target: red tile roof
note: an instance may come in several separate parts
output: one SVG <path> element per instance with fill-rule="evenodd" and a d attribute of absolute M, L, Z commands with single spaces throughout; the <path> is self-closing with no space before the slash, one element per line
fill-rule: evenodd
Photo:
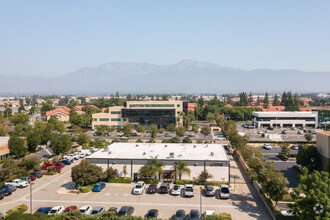
<path fill-rule="evenodd" d="M 70 116 L 70 109 L 66 107 L 59 107 L 61 108 L 57 108 L 53 110 L 49 111 L 46 112 L 45 115 L 47 117 L 54 114 L 55 113 L 60 112 L 66 115 Z"/>

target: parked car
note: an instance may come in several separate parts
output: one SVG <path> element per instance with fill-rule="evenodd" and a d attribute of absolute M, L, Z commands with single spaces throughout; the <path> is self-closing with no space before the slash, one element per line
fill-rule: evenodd
<path fill-rule="evenodd" d="M 93 215 L 97 215 L 101 214 L 105 211 L 104 207 L 100 206 L 96 207 L 92 210 L 90 214 Z"/>
<path fill-rule="evenodd" d="M 169 134 L 170 133 L 166 133 L 165 132 L 164 137 L 170 137 Z"/>
<path fill-rule="evenodd" d="M 34 214 L 40 213 L 41 214 L 48 214 L 52 208 L 53 207 L 42 207 L 38 208 Z"/>
<path fill-rule="evenodd" d="M 283 134 L 287 134 L 289 132 L 287 130 L 283 130 L 282 133 Z"/>
<path fill-rule="evenodd" d="M 293 145 L 292 144 L 291 149 L 295 150 L 299 150 L 299 149 L 298 145 Z"/>
<path fill-rule="evenodd" d="M 191 137 L 195 137 L 195 132 L 190 132 L 189 135 Z"/>
<path fill-rule="evenodd" d="M 263 132 L 266 133 L 270 133 L 270 130 L 267 129 Z"/>
<path fill-rule="evenodd" d="M 158 218 L 158 210 L 156 209 L 152 209 L 150 210 L 149 210 L 145 217 L 148 218 Z"/>
<path fill-rule="evenodd" d="M 117 215 L 120 217 L 125 216 L 131 216 L 134 212 L 134 208 L 131 206 L 123 206 L 119 211 Z"/>
<path fill-rule="evenodd" d="M 184 196 L 187 197 L 194 197 L 194 188 L 192 187 L 195 187 L 191 184 L 186 184 L 185 187 L 184 192 Z"/>
<path fill-rule="evenodd" d="M 222 136 L 218 136 L 217 135 L 216 140 L 226 140 L 226 138 Z"/>
<path fill-rule="evenodd" d="M 207 216 L 214 215 L 215 213 L 215 211 L 213 210 L 205 210 L 201 217 L 202 218 L 206 217 Z"/>
<path fill-rule="evenodd" d="M 32 181 L 35 181 L 37 177 L 35 175 L 29 174 L 30 175 L 26 175 L 31 178 Z"/>
<path fill-rule="evenodd" d="M 64 207 L 62 206 L 57 206 L 53 207 L 49 212 L 48 215 L 52 215 L 59 214 L 63 212 L 64 212 Z"/>
<path fill-rule="evenodd" d="M 159 188 L 158 192 L 161 193 L 168 193 L 170 189 L 170 184 L 168 183 L 162 183 L 160 187 Z"/>
<path fill-rule="evenodd" d="M 171 191 L 171 194 L 174 195 L 181 195 L 181 186 L 179 185 L 174 185 L 174 186 Z"/>
<path fill-rule="evenodd" d="M 5 193 L 0 191 L 0 200 L 1 200 L 5 197 Z"/>
<path fill-rule="evenodd" d="M 81 132 L 85 132 L 84 133 L 89 131 L 87 130 L 89 129 L 85 129 Z"/>
<path fill-rule="evenodd" d="M 34 172 L 30 174 L 37 176 L 35 177 L 40 178 L 44 175 L 42 173 L 38 172 Z"/>
<path fill-rule="evenodd" d="M 0 189 L 0 192 L 4 193 L 6 197 L 7 196 L 8 196 L 12 194 L 12 190 L 11 189 L 4 186 L 3 185 Z"/>
<path fill-rule="evenodd" d="M 93 153 L 97 151 L 97 149 L 96 148 L 92 147 L 87 149 L 91 151 L 91 153 Z"/>
<path fill-rule="evenodd" d="M 282 210 L 281 213 L 282 215 L 287 216 L 293 216 L 293 211 L 290 209 L 286 210 Z"/>
<path fill-rule="evenodd" d="M 60 161 L 60 162 L 66 165 L 71 165 L 71 161 L 69 160 L 64 160 Z"/>
<path fill-rule="evenodd" d="M 133 137 L 135 137 L 139 135 L 135 132 L 133 133 L 132 134 Z"/>
<path fill-rule="evenodd" d="M 123 132 L 119 132 L 118 135 L 118 137 L 120 137 L 124 136 L 124 133 Z"/>
<path fill-rule="evenodd" d="M 263 131 L 260 130 L 256 133 L 260 134 L 263 134 Z"/>
<path fill-rule="evenodd" d="M 32 181 L 30 177 L 26 176 L 22 176 L 24 177 L 20 177 L 20 179 L 27 182 L 27 183 L 31 183 L 31 181 Z"/>
<path fill-rule="evenodd" d="M 153 194 L 157 192 L 157 184 L 150 184 L 148 188 L 147 187 L 146 191 L 148 194 Z"/>
<path fill-rule="evenodd" d="M 220 186 L 220 191 L 219 189 L 220 197 L 220 198 L 225 199 L 229 199 L 230 197 L 230 193 L 229 186 L 225 184 L 224 184 Z"/>
<path fill-rule="evenodd" d="M 77 210 L 78 209 L 77 206 L 69 206 L 65 208 L 64 212 L 68 212 Z"/>
<path fill-rule="evenodd" d="M 103 136 L 105 137 L 109 137 L 110 136 L 109 133 L 104 133 Z"/>
<path fill-rule="evenodd" d="M 184 210 L 177 210 L 176 214 L 174 215 L 172 219 L 175 220 L 184 220 L 186 216 L 186 214 Z"/>
<path fill-rule="evenodd" d="M 213 186 L 205 186 L 204 188 L 205 194 L 207 197 L 211 197 L 215 196 L 215 190 Z"/>
<path fill-rule="evenodd" d="M 92 136 L 99 136 L 96 132 L 92 134 L 94 135 Z"/>
<path fill-rule="evenodd" d="M 304 134 L 304 131 L 303 130 L 299 130 L 298 129 L 297 134 Z"/>
<path fill-rule="evenodd" d="M 95 192 L 99 192 L 103 189 L 105 188 L 106 184 L 104 183 L 96 183 L 93 188 L 92 191 Z"/>
<path fill-rule="evenodd" d="M 11 182 L 5 182 L 5 185 L 13 185 L 19 188 L 27 187 L 28 186 L 28 182 L 24 181 L 21 179 L 15 179 Z"/>
<path fill-rule="evenodd" d="M 114 212 L 117 216 L 117 208 L 115 207 L 110 207 L 108 210 L 108 212 Z"/>
<path fill-rule="evenodd" d="M 2 186 L 5 187 L 9 189 L 13 192 L 16 191 L 17 187 L 13 185 L 10 184 Z"/>
<path fill-rule="evenodd" d="M 91 155 L 91 151 L 89 149 L 85 149 L 80 151 L 79 150 L 79 155 L 83 155 L 84 157 L 87 156 Z"/>
<path fill-rule="evenodd" d="M 42 168 L 47 169 L 49 167 L 53 167 L 57 169 L 59 169 L 63 168 L 63 164 L 57 163 L 50 163 L 42 165 Z"/>
<path fill-rule="evenodd" d="M 296 127 L 292 127 L 291 130 L 297 130 L 297 128 Z"/>
<path fill-rule="evenodd" d="M 139 181 L 136 185 L 133 190 L 133 194 L 135 195 L 139 195 L 142 194 L 145 188 L 145 183 L 141 181 Z"/>
<path fill-rule="evenodd" d="M 79 210 L 82 214 L 90 214 L 92 210 L 92 207 L 88 205 L 84 205 L 86 206 L 82 206 Z"/>
<path fill-rule="evenodd" d="M 270 144 L 265 144 L 264 143 L 263 148 L 267 150 L 271 150 L 272 148 Z"/>
<path fill-rule="evenodd" d="M 200 215 L 198 210 L 196 209 L 192 209 L 194 210 L 191 210 L 187 217 L 188 220 L 199 220 L 200 219 Z"/>
<path fill-rule="evenodd" d="M 269 127 L 268 130 L 274 130 L 274 128 L 273 127 Z"/>

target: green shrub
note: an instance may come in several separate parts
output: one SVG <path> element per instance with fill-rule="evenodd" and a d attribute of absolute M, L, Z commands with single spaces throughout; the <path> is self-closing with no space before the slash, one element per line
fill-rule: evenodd
<path fill-rule="evenodd" d="M 138 181 L 142 181 L 146 184 L 158 184 L 159 182 L 159 180 L 157 179 L 138 179 Z"/>
<path fill-rule="evenodd" d="M 293 202 L 294 201 L 290 194 L 288 193 L 284 195 L 282 201 Z"/>
<path fill-rule="evenodd" d="M 132 178 L 130 177 L 116 177 L 112 178 L 109 178 L 108 181 L 110 183 L 130 183 L 132 182 Z"/>
<path fill-rule="evenodd" d="M 83 193 L 87 193 L 91 191 L 93 189 L 93 185 L 89 185 L 87 186 L 82 186 L 80 187 L 80 191 Z"/>
<path fill-rule="evenodd" d="M 289 157 L 295 157 L 293 158 L 297 157 L 297 154 L 290 154 Z"/>
<path fill-rule="evenodd" d="M 16 212 L 24 213 L 25 212 L 29 209 L 28 208 L 25 204 L 20 204 L 22 205 L 19 205 L 11 209 L 7 212 L 7 215 L 9 215 Z"/>
<path fill-rule="evenodd" d="M 225 184 L 229 185 L 229 182 L 225 181 L 212 181 L 200 182 L 196 180 L 187 180 L 184 179 L 180 180 L 176 180 L 176 182 L 175 183 L 179 185 L 191 184 L 200 185 L 208 185 L 219 186 L 223 184 Z"/>

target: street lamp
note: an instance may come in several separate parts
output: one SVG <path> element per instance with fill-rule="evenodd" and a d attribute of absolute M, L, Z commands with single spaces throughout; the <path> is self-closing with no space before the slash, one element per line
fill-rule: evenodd
<path fill-rule="evenodd" d="M 242 179 L 241 175 L 240 177 L 234 176 L 234 191 L 236 191 L 236 186 L 235 182 L 237 181 L 235 181 L 237 177 L 237 179 Z"/>
<path fill-rule="evenodd" d="M 200 187 L 200 213 L 202 213 L 202 187 Z"/>
<path fill-rule="evenodd" d="M 32 185 L 35 184 L 31 182 L 30 185 L 30 214 L 32 214 Z"/>

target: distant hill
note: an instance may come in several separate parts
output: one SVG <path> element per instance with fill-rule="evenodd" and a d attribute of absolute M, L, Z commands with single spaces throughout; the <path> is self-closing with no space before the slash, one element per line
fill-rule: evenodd
<path fill-rule="evenodd" d="M 329 92 L 330 72 L 307 72 L 296 70 L 278 70 L 260 69 L 249 71 L 227 67 L 223 67 L 213 63 L 185 60 L 178 63 L 169 65 L 157 65 L 146 63 L 123 63 L 117 62 L 104 64 L 94 68 L 83 68 L 68 74 L 53 78 L 5 76 L 0 75 L 0 93 L 29 93 L 52 94 L 109 94 L 118 91 L 121 93 L 223 93 L 232 93 L 244 91 L 259 92 L 283 92 L 283 90 L 297 92 Z"/>

